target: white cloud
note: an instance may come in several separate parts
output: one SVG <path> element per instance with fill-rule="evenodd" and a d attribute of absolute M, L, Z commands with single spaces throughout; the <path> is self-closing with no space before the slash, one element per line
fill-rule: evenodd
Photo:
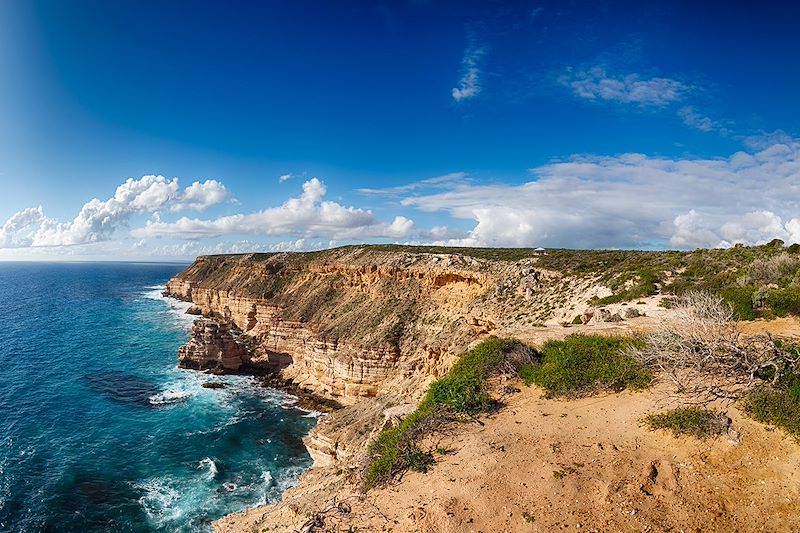
<path fill-rule="evenodd" d="M 448 240 L 450 244 L 489 246 L 648 247 L 672 247 L 725 246 L 739 242 L 750 244 L 763 243 L 777 237 L 790 242 L 800 242 L 800 140 L 787 143 L 774 144 L 754 153 L 738 152 L 721 159 L 674 159 L 628 154 L 610 157 L 582 156 L 532 169 L 535 180 L 519 185 L 468 185 L 442 192 L 405 198 L 402 204 L 430 212 L 446 212 L 456 218 L 476 221 L 466 238 Z"/>
<path fill-rule="evenodd" d="M 399 186 L 380 188 L 360 188 L 356 191 L 366 195 L 379 196 L 395 196 L 413 191 L 431 188 L 451 188 L 468 183 L 466 179 L 468 175 L 464 172 L 454 172 L 439 176 L 425 179 Z"/>
<path fill-rule="evenodd" d="M 289 173 L 281 175 L 279 178 L 278 177 L 280 183 L 284 183 L 284 182 L 288 181 L 294 177 L 293 174 Z"/>
<path fill-rule="evenodd" d="M 595 67 L 588 70 L 571 72 L 560 78 L 561 83 L 570 88 L 575 96 L 589 101 L 611 101 L 621 103 L 631 103 L 646 106 L 662 107 L 683 99 L 690 90 L 689 86 L 676 80 L 668 78 L 654 78 L 644 79 L 639 75 L 634 73 L 622 76 L 613 76 L 608 74 L 603 67 Z"/>
<path fill-rule="evenodd" d="M 706 132 L 716 131 L 723 134 L 727 134 L 728 130 L 718 122 L 700 113 L 692 106 L 683 106 L 678 111 L 678 115 L 684 123 L 686 125 L 691 128 Z"/>
<path fill-rule="evenodd" d="M 27 208 L 12 215 L 4 224 L 0 230 L 0 248 L 13 248 L 27 246 L 32 242 L 35 229 L 46 219 L 41 206 L 34 208 Z"/>
<path fill-rule="evenodd" d="M 215 180 L 208 180 L 202 183 L 196 181 L 184 189 L 183 193 L 171 207 L 171 211 L 180 211 L 188 209 L 204 212 L 208 207 L 224 202 L 233 198 L 223 184 Z"/>
<path fill-rule="evenodd" d="M 468 234 L 466 231 L 450 228 L 445 225 L 440 226 L 435 226 L 429 229 L 423 229 L 419 231 L 419 237 L 424 241 L 442 244 L 448 241 L 467 238 Z"/>
<path fill-rule="evenodd" d="M 205 243 L 196 240 L 184 241 L 176 243 L 166 244 L 147 250 L 147 256 L 166 258 L 193 258 L 199 255 L 234 254 L 241 253 L 266 252 L 300 251 L 324 247 L 321 243 L 308 243 L 302 239 L 291 241 L 283 241 L 271 244 L 246 239 L 230 242 Z"/>
<path fill-rule="evenodd" d="M 184 217 L 174 222 L 147 221 L 145 227 L 132 230 L 132 235 L 137 238 L 164 237 L 191 239 L 247 234 L 274 236 L 294 236 L 306 238 L 314 237 L 344 239 L 389 237 L 387 238 L 403 238 L 414 229 L 414 222 L 399 215 L 390 223 L 380 222 L 371 211 L 353 207 L 347 207 L 335 202 L 323 200 L 327 191 L 323 182 L 315 177 L 303 183 L 303 193 L 298 197 L 291 198 L 279 206 L 248 214 L 239 214 L 208 220 Z"/>
<path fill-rule="evenodd" d="M 191 209 L 200 210 L 229 198 L 227 191 L 221 183 L 211 180 L 202 183 L 196 182 L 184 190 L 180 190 L 177 178 L 169 180 L 162 176 L 148 175 L 138 179 L 130 178 L 116 189 L 114 196 L 104 201 L 95 198 L 83 205 L 77 216 L 70 222 L 63 223 L 45 216 L 42 208 L 29 208 L 12 215 L 0 229 L 0 248 L 78 245 L 106 240 L 119 228 L 125 225 L 132 216 L 139 213 L 154 212 L 163 208 L 175 210 Z"/>
<path fill-rule="evenodd" d="M 462 70 L 462 74 L 457 87 L 453 88 L 451 92 L 453 99 L 457 102 L 473 98 L 479 94 L 481 90 L 481 66 L 487 50 L 485 46 L 478 43 L 474 38 L 470 38 L 469 43 L 464 53 L 461 64 Z"/>

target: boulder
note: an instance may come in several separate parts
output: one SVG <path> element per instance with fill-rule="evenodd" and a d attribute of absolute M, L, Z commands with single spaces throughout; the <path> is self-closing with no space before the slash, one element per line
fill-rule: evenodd
<path fill-rule="evenodd" d="M 600 323 L 609 321 L 611 314 L 607 309 L 603 308 L 596 310 L 591 320 L 594 323 Z"/>
<path fill-rule="evenodd" d="M 630 307 L 625 310 L 624 314 L 624 318 L 628 319 L 638 317 L 644 315 L 636 308 Z"/>

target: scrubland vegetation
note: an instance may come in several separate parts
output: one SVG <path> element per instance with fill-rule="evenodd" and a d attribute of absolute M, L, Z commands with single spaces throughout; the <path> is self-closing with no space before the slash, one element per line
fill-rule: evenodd
<path fill-rule="evenodd" d="M 519 375 L 527 385 L 535 384 L 546 390 L 549 396 L 580 396 L 603 390 L 622 390 L 626 388 L 640 389 L 648 386 L 652 379 L 652 371 L 639 363 L 626 353 L 632 346 L 639 344 L 638 340 L 620 336 L 570 335 L 565 340 L 549 341 L 544 344 L 536 362 L 527 364 L 520 368 Z"/>
<path fill-rule="evenodd" d="M 547 342 L 540 352 L 515 341 L 492 337 L 465 353 L 446 376 L 433 383 L 418 408 L 395 427 L 384 429 L 369 446 L 369 457 L 364 476 L 364 486 L 368 489 L 387 482 L 408 470 L 425 471 L 434 463 L 433 444 L 428 451 L 421 448 L 421 442 L 426 438 L 447 428 L 450 423 L 490 411 L 497 405 L 489 394 L 488 379 L 499 374 L 518 375 L 526 382 L 538 384 L 552 395 L 573 396 L 583 395 L 603 389 L 621 390 L 627 387 L 636 388 L 647 387 L 653 374 L 626 354 L 625 350 L 636 341 L 623 337 L 610 337 L 583 335 L 573 335 L 562 341 Z"/>
<path fill-rule="evenodd" d="M 701 404 L 717 400 L 736 402 L 754 419 L 777 426 L 800 438 L 800 350 L 796 345 L 784 343 L 765 335 L 746 336 L 741 333 L 734 319 L 735 309 L 722 298 L 711 293 L 693 292 L 685 294 L 679 301 L 675 313 L 662 329 L 645 337 L 640 345 L 633 347 L 630 352 L 631 356 L 671 380 L 685 399 Z M 706 433 L 710 415 L 694 408 L 664 413 L 646 421 L 650 427 L 666 427 L 679 432 Z"/>
<path fill-rule="evenodd" d="M 754 419 L 777 426 L 800 438 L 800 349 L 763 336 L 743 336 L 736 325 L 734 308 L 719 295 L 706 292 L 687 292 L 675 301 L 675 311 L 663 329 L 639 338 L 615 336 L 571 335 L 562 340 L 548 341 L 537 351 L 516 341 L 490 338 L 464 354 L 445 377 L 433 383 L 417 409 L 397 426 L 383 430 L 370 445 L 368 463 L 365 469 L 364 485 L 367 489 L 387 482 L 408 470 L 426 471 L 434 462 L 434 446 L 423 450 L 422 442 L 454 422 L 490 411 L 496 406 L 488 387 L 489 378 L 500 374 L 517 375 L 527 384 L 535 384 L 545 390 L 548 397 L 576 397 L 607 390 L 640 389 L 648 387 L 655 378 L 671 379 L 679 395 L 698 404 L 650 415 L 643 421 L 649 429 L 667 429 L 678 435 L 690 435 L 700 438 L 712 437 L 727 430 L 729 421 L 725 415 L 701 406 L 714 400 L 737 402 Z"/>

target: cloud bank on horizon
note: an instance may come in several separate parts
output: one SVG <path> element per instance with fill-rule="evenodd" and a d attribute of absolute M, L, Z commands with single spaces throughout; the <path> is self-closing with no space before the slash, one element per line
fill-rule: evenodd
<path fill-rule="evenodd" d="M 300 250 L 351 242 L 386 242 L 423 243 L 465 246 L 610 248 L 667 248 L 728 247 L 738 243 L 759 245 L 778 237 L 788 243 L 800 242 L 800 139 L 763 139 L 748 149 L 717 159 L 689 158 L 675 159 L 632 153 L 609 156 L 579 155 L 530 169 L 530 180 L 520 184 L 474 182 L 462 171 L 393 187 L 359 189 L 361 197 L 387 197 L 399 208 L 445 216 L 450 223 L 424 228 L 402 213 L 383 218 L 367 207 L 347 206 L 326 198 L 327 187 L 319 178 L 306 179 L 299 194 L 257 211 L 208 218 L 176 216 L 185 211 L 202 212 L 215 205 L 235 202 L 230 191 L 217 180 L 196 181 L 182 190 L 177 180 L 152 175 L 124 181 L 109 200 L 93 199 L 83 205 L 73 220 L 63 223 L 46 216 L 41 206 L 24 209 L 12 215 L 0 228 L 0 248 L 70 247 L 123 240 L 135 241 L 135 249 L 164 256 L 189 256 L 193 254 L 271 250 Z M 136 227 L 129 227 L 132 218 L 143 213 L 151 216 Z M 234 237 L 239 240 L 209 244 L 204 243 L 218 237 Z M 461 221 L 472 227 L 463 231 L 455 228 Z M 257 240 L 260 236 L 274 239 L 268 244 Z"/>

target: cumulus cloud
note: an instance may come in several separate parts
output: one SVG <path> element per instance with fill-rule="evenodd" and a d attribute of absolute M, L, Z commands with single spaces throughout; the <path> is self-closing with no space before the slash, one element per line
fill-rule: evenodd
<path fill-rule="evenodd" d="M 0 248 L 11 248 L 28 246 L 32 240 L 33 228 L 37 227 L 46 219 L 42 207 L 40 206 L 35 208 L 27 208 L 12 215 L 4 224 L 0 229 Z M 25 230 L 32 230 L 24 235 Z"/>
<path fill-rule="evenodd" d="M 294 177 L 293 174 L 289 173 L 281 175 L 281 176 L 278 177 L 280 183 L 283 183 L 290 180 Z"/>
<path fill-rule="evenodd" d="M 662 107 L 683 99 L 690 90 L 689 86 L 679 81 L 668 78 L 643 78 L 639 75 L 634 73 L 622 76 L 609 75 L 603 67 L 595 67 L 587 70 L 571 71 L 560 78 L 561 83 L 572 90 L 574 95 L 582 99 L 592 101 L 608 101 L 622 103 L 629 103 L 647 106 Z"/>
<path fill-rule="evenodd" d="M 390 238 L 403 238 L 413 230 L 414 222 L 400 215 L 388 224 L 377 219 L 371 211 L 354 207 L 348 207 L 332 201 L 323 200 L 327 190 L 323 182 L 315 177 L 303 183 L 303 191 L 300 196 L 289 199 L 280 206 L 266 209 L 250 214 L 239 214 L 212 219 L 201 219 L 184 217 L 174 222 L 148 221 L 144 227 L 133 230 L 132 235 L 137 238 L 166 237 L 192 239 L 249 234 L 273 236 L 294 236 L 306 238 L 314 237 L 344 239 L 385 237 Z"/>
<path fill-rule="evenodd" d="M 213 179 L 202 183 L 195 181 L 189 186 L 185 188 L 182 194 L 169 208 L 173 211 L 180 211 L 188 209 L 199 211 L 204 211 L 209 207 L 233 198 L 223 184 Z"/>
<path fill-rule="evenodd" d="M 468 45 L 464 53 L 461 64 L 462 73 L 457 87 L 454 87 L 451 92 L 453 99 L 458 102 L 473 98 L 479 94 L 481 90 L 481 67 L 487 50 L 485 46 L 478 43 L 474 37 L 471 37 Z"/>
<path fill-rule="evenodd" d="M 203 210 L 230 197 L 224 186 L 215 180 L 195 182 L 184 190 L 180 190 L 177 177 L 169 180 L 162 176 L 148 175 L 138 179 L 130 178 L 118 187 L 112 197 L 104 201 L 95 198 L 83 205 L 76 217 L 71 222 L 60 222 L 45 215 L 41 207 L 25 209 L 11 216 L 0 229 L 0 248 L 79 245 L 107 240 L 117 229 L 125 225 L 133 215 L 168 208 L 175 211 L 188 209 Z"/>
<path fill-rule="evenodd" d="M 448 240 L 449 244 L 481 246 L 672 247 L 728 246 L 735 243 L 758 244 L 777 238 L 800 243 L 800 141 L 774 144 L 756 152 L 737 152 L 724 159 L 674 159 L 631 154 L 608 157 L 580 156 L 532 169 L 535 180 L 519 185 L 470 185 L 451 190 L 406 198 L 402 204 L 430 212 L 446 212 L 455 218 L 473 220 L 476 224 L 466 237 Z"/>

